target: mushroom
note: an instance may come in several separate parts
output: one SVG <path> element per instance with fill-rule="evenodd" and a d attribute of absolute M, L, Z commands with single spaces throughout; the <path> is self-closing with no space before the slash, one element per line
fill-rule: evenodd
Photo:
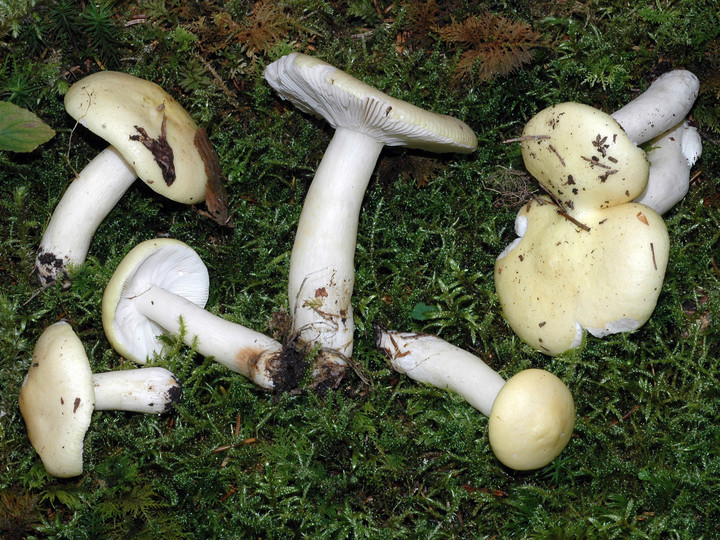
<path fill-rule="evenodd" d="M 153 414 L 166 413 L 182 396 L 181 385 L 169 370 L 157 367 L 93 374 L 82 343 L 68 323 L 61 321 L 45 329 L 35 346 L 30 368 L 22 386 L 19 397 L 19 407 L 25 421 L 29 439 L 41 458 L 48 473 L 58 477 L 71 477 L 81 474 L 83 469 L 83 440 L 90 423 L 93 410 L 121 410 Z"/>
<path fill-rule="evenodd" d="M 667 72 L 659 77 L 639 96 L 611 115 L 622 127 L 630 140 L 637 145 L 650 140 L 669 130 L 680 123 L 687 115 L 692 107 L 699 92 L 699 80 L 692 72 L 680 69 Z"/>
<path fill-rule="evenodd" d="M 406 333 L 376 329 L 376 346 L 388 358 L 393 369 L 418 381 L 455 392 L 483 414 L 489 416 L 488 433 L 490 445 L 497 458 L 505 465 L 516 470 L 531 470 L 547 465 L 560 454 L 570 440 L 575 422 L 575 409 L 572 395 L 566 385 L 555 375 L 540 369 L 523 370 L 506 381 L 477 357 L 435 336 L 416 333 Z"/>
<path fill-rule="evenodd" d="M 646 188 L 639 196 L 635 198 L 635 202 L 647 205 L 662 215 L 675 205 L 687 194 L 690 184 L 690 170 L 702 153 L 702 141 L 696 128 L 689 125 L 687 121 L 682 121 L 680 124 L 652 140 L 647 155 L 650 165 L 648 182 Z"/>
<path fill-rule="evenodd" d="M 35 265 L 40 283 L 45 287 L 56 281 L 69 265 L 78 265 L 84 262 L 94 232 L 138 176 L 157 193 L 176 201 L 187 204 L 201 203 L 206 197 L 206 190 L 215 189 L 220 197 L 224 197 L 214 164 L 217 159 L 204 131 L 198 127 L 181 105 L 156 84 L 124 73 L 105 71 L 90 75 L 71 86 L 65 96 L 66 111 L 81 124 L 110 143 L 109 147 L 99 153 L 70 184 L 53 213 L 39 246 Z"/>
<path fill-rule="evenodd" d="M 660 76 L 638 97 L 611 115 L 621 125 L 632 142 L 637 145 L 650 141 L 647 157 L 651 163 L 646 189 L 634 200 L 652 208 L 662 215 L 683 198 L 689 189 L 690 170 L 702 152 L 702 143 L 698 131 L 684 120 L 690 111 L 699 93 L 699 80 L 692 72 L 685 70 L 673 70 Z"/>
<path fill-rule="evenodd" d="M 141 364 L 154 355 L 163 353 L 163 343 L 159 337 L 166 334 L 181 338 L 185 344 L 193 347 L 202 355 L 211 357 L 232 371 L 243 374 L 262 388 L 279 391 L 296 387 L 305 366 L 291 342 L 285 348 L 281 343 L 260 333 L 226 320 L 203 309 L 208 297 L 209 281 L 206 267 L 193 249 L 178 240 L 163 238 L 142 242 L 133 248 L 120 263 L 104 291 L 102 306 L 103 327 L 110 343 L 121 356 Z"/>
<path fill-rule="evenodd" d="M 347 366 L 347 360 L 352 354 L 354 325 L 351 299 L 354 283 L 354 255 L 361 202 L 383 145 L 404 146 L 435 152 L 471 153 L 477 146 L 477 138 L 466 124 L 452 117 L 428 112 L 385 94 L 327 63 L 301 53 L 292 53 L 267 66 L 264 77 L 282 98 L 290 101 L 302 111 L 325 119 L 336 130 L 307 193 L 300 218 L 290 261 L 288 295 L 294 331 L 301 336 L 301 341 L 321 346 L 314 369 L 315 380 L 339 382 Z"/>
<path fill-rule="evenodd" d="M 591 107 L 575 103 L 564 103 L 544 109 L 527 123 L 521 139 L 522 155 L 527 168 L 549 195 L 532 201 L 523 207 L 516 218 L 515 229 L 518 236 L 497 258 L 495 266 L 495 284 L 505 317 L 516 333 L 531 346 L 549 355 L 556 355 L 582 344 L 583 327 L 596 336 L 635 330 L 647 321 L 655 307 L 662 285 L 669 252 L 669 238 L 663 219 L 649 207 L 630 202 L 645 189 L 649 166 L 644 152 L 629 139 L 620 125 L 608 115 Z"/>

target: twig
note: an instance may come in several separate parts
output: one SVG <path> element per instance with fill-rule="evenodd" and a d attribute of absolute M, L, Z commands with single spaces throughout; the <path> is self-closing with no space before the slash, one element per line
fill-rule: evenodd
<path fill-rule="evenodd" d="M 658 269 L 656 259 L 654 248 L 654 245 L 651 241 L 650 245 L 654 267 L 655 271 L 656 270 Z"/>
<path fill-rule="evenodd" d="M 569 221 L 583 230 L 590 232 L 590 227 L 586 225 L 569 215 L 566 211 L 562 210 L 558 210 L 557 213 Z"/>
<path fill-rule="evenodd" d="M 550 136 L 544 135 L 528 135 L 530 136 L 525 136 L 503 140 L 502 143 L 507 144 L 509 143 L 520 142 L 531 140 L 537 140 L 550 139 Z"/>

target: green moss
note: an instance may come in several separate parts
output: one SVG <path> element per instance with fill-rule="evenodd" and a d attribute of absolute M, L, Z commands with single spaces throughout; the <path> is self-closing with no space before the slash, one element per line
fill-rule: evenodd
<path fill-rule="evenodd" d="M 31 109 L 58 132 L 53 139 L 28 155 L 0 154 L 0 410 L 0 536 L 98 538 L 262 538 L 654 537 L 712 537 L 718 534 L 720 371 L 720 129 L 715 52 L 720 33 L 715 1 L 684 0 L 672 3 L 638 2 L 630 10 L 623 2 L 436 2 L 431 27 L 490 11 L 540 31 L 547 43 L 520 71 L 480 84 L 452 80 L 459 54 L 413 17 L 426 3 L 286 1 L 267 11 L 252 3 L 158 1 L 90 3 L 72 12 L 72 1 L 16 3 L 1 29 L 0 98 Z M 94 371 L 133 368 L 110 349 L 101 326 L 100 305 L 103 288 L 124 255 L 141 240 L 168 235 L 193 245 L 208 266 L 211 280 L 209 311 L 268 334 L 274 313 L 286 306 L 289 256 L 305 193 L 333 129 L 282 102 L 262 78 L 264 66 L 294 49 L 314 55 L 403 100 L 465 120 L 478 133 L 479 149 L 469 156 L 439 156 L 401 149 L 384 149 L 362 207 L 355 264 L 355 371 L 330 393 L 271 396 L 176 340 L 168 339 L 169 355 L 153 362 L 171 369 L 184 383 L 185 397 L 172 414 L 153 417 L 109 411 L 95 413 L 85 444 L 85 473 L 68 481 L 48 477 L 28 440 L 16 401 L 36 341 L 45 327 L 62 318 L 72 323 L 85 345 Z M 543 357 L 519 341 L 501 317 L 493 281 L 494 257 L 514 238 L 512 193 L 535 189 L 531 180 L 501 173 L 524 169 L 517 145 L 502 142 L 518 135 L 528 118 L 551 103 L 572 99 L 615 111 L 667 67 L 685 67 L 698 73 L 703 87 L 695 111 L 705 145 L 698 176 L 687 197 L 666 216 L 671 238 L 670 262 L 659 303 L 650 321 L 637 332 L 600 339 L 587 337 L 580 349 L 555 358 Z M 86 265 L 71 272 L 70 281 L 39 292 L 32 271 L 34 253 L 46 221 L 70 180 L 105 144 L 64 114 L 61 97 L 71 82 L 101 68 L 118 69 L 160 82 L 206 128 L 225 174 L 234 228 L 221 227 L 191 208 L 162 200 L 141 183 L 134 185 L 97 230 Z M 565 380 L 575 397 L 578 414 L 575 433 L 565 452 L 545 469 L 523 473 L 507 470 L 492 456 L 487 439 L 487 419 L 456 396 L 417 383 L 392 371 L 373 345 L 373 325 L 434 333 L 476 354 L 506 377 L 530 366 L 547 368 Z M 258 45 L 249 33 L 268 16 L 272 32 Z"/>

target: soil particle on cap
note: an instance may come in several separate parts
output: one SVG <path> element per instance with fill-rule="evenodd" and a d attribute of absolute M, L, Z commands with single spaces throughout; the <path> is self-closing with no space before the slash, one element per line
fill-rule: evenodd
<path fill-rule="evenodd" d="M 129 140 L 141 142 L 152 154 L 155 161 L 160 168 L 164 180 L 169 187 L 174 183 L 176 176 L 174 161 L 174 154 L 172 148 L 167 140 L 166 123 L 166 115 L 163 115 L 160 136 L 156 139 L 149 136 L 144 128 L 136 125 L 133 127 L 138 131 L 139 135 L 130 135 Z"/>

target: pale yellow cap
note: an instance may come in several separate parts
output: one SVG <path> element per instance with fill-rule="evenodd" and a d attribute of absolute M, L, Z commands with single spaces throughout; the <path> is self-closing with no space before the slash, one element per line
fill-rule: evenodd
<path fill-rule="evenodd" d="M 19 406 L 26 424 L 29 439 L 41 458 L 48 473 L 57 477 L 71 477 L 81 474 L 83 469 L 83 440 L 90 423 L 95 401 L 92 372 L 82 343 L 68 323 L 58 322 L 48 327 L 40 337 L 35 347 L 29 371 L 20 391 Z"/>
<path fill-rule="evenodd" d="M 195 136 L 198 130 L 196 123 L 176 100 L 155 83 L 120 72 L 104 71 L 87 76 L 71 86 L 65 96 L 65 106 L 68 113 L 80 123 L 115 147 L 129 164 L 135 169 L 137 175 L 155 191 L 172 200 L 187 204 L 195 204 L 204 201 L 207 178 L 204 161 L 195 145 Z"/>
<path fill-rule="evenodd" d="M 491 447 L 497 458 L 505 465 L 516 470 L 528 470 L 540 468 L 548 464 L 560 454 L 570 440 L 575 425 L 575 409 L 573 397 L 565 384 L 556 376 L 544 370 L 538 369 L 529 369 L 520 372 L 509 379 L 501 389 L 494 401 L 489 419 L 489 439 Z"/>

